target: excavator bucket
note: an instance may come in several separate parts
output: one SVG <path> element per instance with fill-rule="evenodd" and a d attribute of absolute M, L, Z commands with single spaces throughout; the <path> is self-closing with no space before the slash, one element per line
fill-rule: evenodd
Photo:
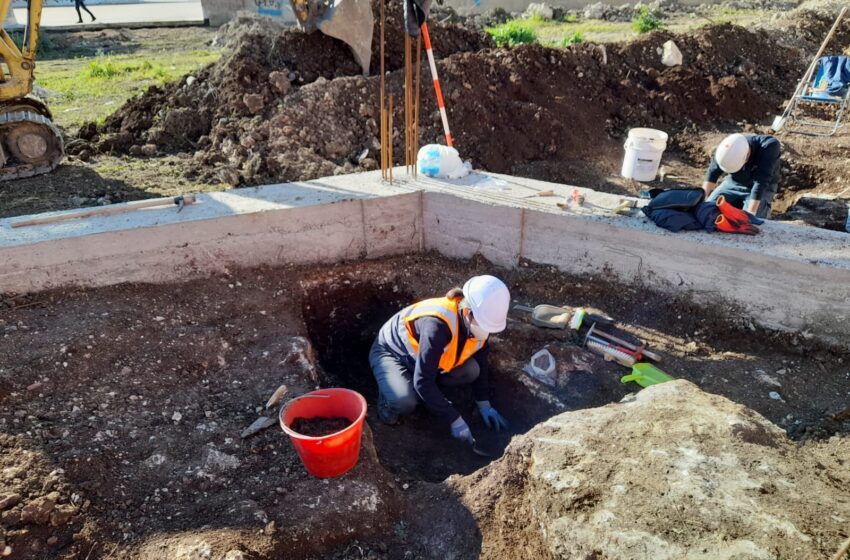
<path fill-rule="evenodd" d="M 364 75 L 368 75 L 371 56 L 371 47 L 374 28 L 374 18 L 370 0 L 290 0 L 294 12 L 300 28 L 308 33 L 318 30 L 325 34 L 338 39 L 349 45 L 353 52 L 355 59 L 363 70 Z"/>

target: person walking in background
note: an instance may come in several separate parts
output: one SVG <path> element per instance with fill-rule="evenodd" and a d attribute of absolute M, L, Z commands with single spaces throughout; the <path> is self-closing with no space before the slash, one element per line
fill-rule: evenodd
<path fill-rule="evenodd" d="M 95 17 L 92 13 L 86 6 L 84 0 L 75 0 L 75 7 L 78 17 L 78 23 L 83 23 L 82 14 L 81 16 L 80 7 L 87 12 L 91 18 L 91 22 L 97 21 Z"/>

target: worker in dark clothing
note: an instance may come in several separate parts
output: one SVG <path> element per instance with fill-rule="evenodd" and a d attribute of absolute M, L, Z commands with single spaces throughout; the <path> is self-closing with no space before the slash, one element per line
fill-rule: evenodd
<path fill-rule="evenodd" d="M 498 431 L 508 427 L 508 422 L 489 402 L 488 356 L 489 348 L 486 343 L 489 334 L 505 330 L 510 298 L 508 289 L 502 281 L 492 276 L 476 276 L 467 281 L 463 288 L 453 288 L 442 298 L 428 299 L 403 309 L 384 324 L 371 348 L 369 361 L 379 389 L 378 416 L 384 423 L 395 424 L 400 416 L 410 414 L 419 402 L 423 402 L 431 413 L 451 429 L 452 437 L 474 445 L 474 439 L 467 423 L 443 394 L 440 387 L 470 384 L 482 418 L 487 426 Z"/>
<path fill-rule="evenodd" d="M 81 15 L 80 8 L 81 8 L 87 12 L 91 18 L 91 22 L 97 21 L 95 17 L 92 13 L 86 6 L 84 0 L 75 0 L 75 7 L 78 17 L 78 23 L 84 23 Z"/>
<path fill-rule="evenodd" d="M 733 134 L 723 139 L 716 150 L 705 178 L 703 186 L 709 201 L 714 201 L 722 195 L 731 204 L 761 218 L 769 217 L 773 197 L 776 193 L 780 176 L 780 166 L 781 144 L 775 137 L 768 135 L 755 135 Z M 716 188 L 717 181 L 725 172 L 727 175 L 722 184 Z"/>

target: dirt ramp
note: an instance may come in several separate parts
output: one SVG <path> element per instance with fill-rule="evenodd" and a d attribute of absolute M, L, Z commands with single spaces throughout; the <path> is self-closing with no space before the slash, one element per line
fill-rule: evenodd
<path fill-rule="evenodd" d="M 850 515 L 850 474 L 838 465 L 850 460 L 850 444 L 845 440 L 828 449 L 829 460 L 819 460 L 815 453 L 795 447 L 781 430 L 750 409 L 719 396 L 708 394 L 687 381 L 675 381 L 644 390 L 631 400 L 594 409 L 566 413 L 550 419 L 514 441 L 503 460 L 458 481 L 455 486 L 480 523 L 485 543 L 483 558 L 642 558 L 658 560 L 692 557 L 717 558 L 777 558 L 818 559 L 830 557 L 846 537 L 846 521 Z"/>

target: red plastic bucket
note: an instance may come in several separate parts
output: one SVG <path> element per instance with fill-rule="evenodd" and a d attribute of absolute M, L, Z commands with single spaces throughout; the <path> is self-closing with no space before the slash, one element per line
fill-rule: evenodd
<path fill-rule="evenodd" d="M 294 399 L 280 411 L 279 419 L 282 429 L 290 438 L 301 460 L 309 473 L 320 478 L 328 478 L 341 475 L 355 466 L 359 457 L 363 423 L 367 412 L 367 406 L 365 398 L 355 391 L 342 388 L 329 388 L 311 392 Z M 353 423 L 339 432 L 320 437 L 312 437 L 301 434 L 291 429 L 291 423 L 298 417 L 306 418 L 323 417 L 345 417 Z M 328 395 L 317 398 L 313 395 Z"/>

